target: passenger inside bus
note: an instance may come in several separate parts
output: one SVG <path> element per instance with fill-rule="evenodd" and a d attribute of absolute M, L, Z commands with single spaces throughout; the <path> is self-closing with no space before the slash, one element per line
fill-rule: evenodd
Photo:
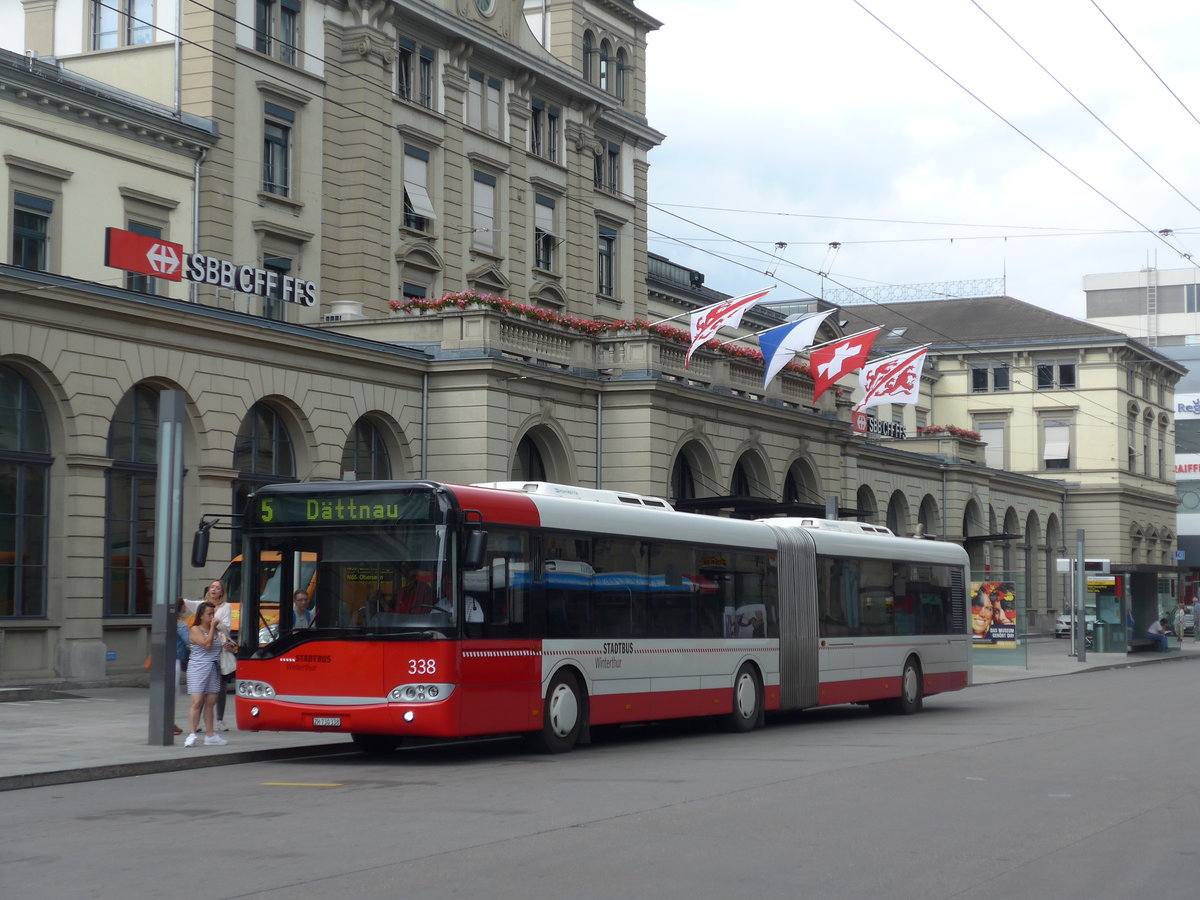
<path fill-rule="evenodd" d="M 296 591 L 293 598 L 293 629 L 311 628 L 315 622 L 316 614 L 314 610 L 310 608 L 310 600 L 306 590 L 301 589 Z"/>
<path fill-rule="evenodd" d="M 363 606 L 358 609 L 353 615 L 352 624 L 360 626 L 369 624 L 377 620 L 380 614 L 391 611 L 393 605 L 390 595 L 380 590 L 375 590 L 368 597 Z"/>
<path fill-rule="evenodd" d="M 419 613 L 428 613 L 434 608 L 435 599 L 432 587 L 430 586 L 431 576 L 429 572 L 417 569 L 411 561 L 404 561 L 399 564 L 400 586 L 398 590 L 393 612 L 400 614 Z"/>
<path fill-rule="evenodd" d="M 479 627 L 484 621 L 483 607 L 473 595 L 465 593 L 463 602 L 464 610 L 464 620 L 467 626 L 468 637 L 480 637 L 483 630 Z M 434 607 L 434 611 L 453 617 L 453 595 L 451 574 L 447 572 L 443 580 L 443 589 Z"/>

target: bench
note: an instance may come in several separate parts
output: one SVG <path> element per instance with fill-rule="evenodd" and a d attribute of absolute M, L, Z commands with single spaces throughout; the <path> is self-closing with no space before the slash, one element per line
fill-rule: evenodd
<path fill-rule="evenodd" d="M 1157 652 L 1159 645 L 1157 641 L 1148 637 L 1130 638 L 1127 643 L 1127 653 L 1131 654 L 1141 652 Z"/>

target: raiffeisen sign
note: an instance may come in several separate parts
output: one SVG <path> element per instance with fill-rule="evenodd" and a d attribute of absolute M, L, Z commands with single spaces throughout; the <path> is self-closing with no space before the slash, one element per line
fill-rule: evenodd
<path fill-rule="evenodd" d="M 274 270 L 244 265 L 201 254 L 185 254 L 182 245 L 164 240 L 114 228 L 106 228 L 105 265 L 123 270 L 174 281 L 188 280 L 193 282 L 311 307 L 317 304 L 317 288 L 314 282 L 301 280 Z"/>
<path fill-rule="evenodd" d="M 1195 419 L 1200 418 L 1200 395 L 1190 394 L 1185 395 L 1179 394 L 1175 394 L 1174 399 L 1177 419 Z"/>

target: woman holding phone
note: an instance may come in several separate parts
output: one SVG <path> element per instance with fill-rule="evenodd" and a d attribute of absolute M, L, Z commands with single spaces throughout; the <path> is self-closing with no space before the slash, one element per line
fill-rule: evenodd
<path fill-rule="evenodd" d="M 221 647 L 225 641 L 231 640 L 232 618 L 231 606 L 227 601 L 225 586 L 218 578 L 207 585 L 202 598 L 214 605 L 214 619 L 222 639 Z M 221 685 L 218 691 L 215 709 L 216 720 L 215 725 L 216 731 L 221 732 L 229 730 L 224 721 L 228 687 L 231 676 L 221 675 Z M 233 645 L 225 649 L 236 649 Z"/>
<path fill-rule="evenodd" d="M 223 690 L 223 679 L 219 670 L 219 657 L 223 647 L 231 648 L 216 623 L 214 603 L 205 601 L 198 604 L 189 633 L 188 690 L 191 697 L 188 734 L 183 746 L 192 748 L 197 742 L 197 730 L 202 711 L 206 733 L 204 745 L 226 745 L 228 741 L 214 732 L 214 709 L 219 691 Z"/>

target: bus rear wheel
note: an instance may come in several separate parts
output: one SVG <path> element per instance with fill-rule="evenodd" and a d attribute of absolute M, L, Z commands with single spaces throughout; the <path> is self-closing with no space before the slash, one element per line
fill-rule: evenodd
<path fill-rule="evenodd" d="M 733 696 L 733 707 L 726 720 L 730 731 L 742 733 L 750 731 L 756 727 L 761 716 L 763 689 L 754 667 L 748 663 L 744 663 L 739 669 L 734 681 Z"/>
<path fill-rule="evenodd" d="M 921 710 L 923 703 L 923 678 L 919 664 L 915 659 L 910 657 L 905 663 L 902 675 L 901 690 L 900 696 L 893 701 L 893 709 L 895 713 L 903 715 L 915 714 Z"/>
<path fill-rule="evenodd" d="M 535 743 L 544 753 L 561 753 L 571 750 L 578 741 L 583 726 L 586 707 L 582 691 L 574 675 L 569 672 L 560 672 L 553 678 L 547 691 L 544 705 L 542 730 L 535 733 Z"/>

